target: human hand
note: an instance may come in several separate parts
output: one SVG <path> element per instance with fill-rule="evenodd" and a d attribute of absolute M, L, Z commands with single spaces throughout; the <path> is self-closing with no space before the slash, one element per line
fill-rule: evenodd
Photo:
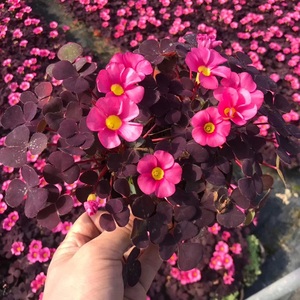
<path fill-rule="evenodd" d="M 142 267 L 142 273 L 139 282 L 133 287 L 124 287 L 122 274 L 123 264 L 123 255 L 131 246 L 130 233 L 131 235 L 132 221 L 126 227 L 119 227 L 113 232 L 101 231 L 99 223 L 100 213 L 90 217 L 85 213 L 78 218 L 72 227 L 64 240 L 55 253 L 49 267 L 46 280 L 43 300 L 109 300 L 117 300 L 130 299 L 135 300 L 146 299 L 146 293 L 150 286 L 162 262 L 158 254 L 158 247 L 152 244 L 142 253 L 139 259 Z"/>

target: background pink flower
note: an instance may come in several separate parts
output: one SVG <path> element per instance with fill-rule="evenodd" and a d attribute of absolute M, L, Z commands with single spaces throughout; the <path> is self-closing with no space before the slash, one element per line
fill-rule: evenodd
<path fill-rule="evenodd" d="M 141 123 L 129 122 L 139 115 L 139 109 L 135 103 L 126 99 L 106 97 L 99 99 L 94 107 L 90 111 L 87 117 L 87 125 L 90 130 L 94 131 L 98 131 L 98 138 L 103 146 L 108 149 L 115 148 L 121 144 L 120 136 L 128 142 L 132 142 L 138 139 L 142 133 L 143 127 Z"/>
<path fill-rule="evenodd" d="M 192 131 L 192 136 L 194 140 L 198 143 L 203 146 L 217 147 L 222 145 L 226 142 L 226 138 L 229 134 L 231 127 L 230 121 L 224 121 L 222 117 L 219 113 L 217 107 L 208 107 L 207 109 L 199 111 L 193 116 L 191 120 L 191 124 L 194 128 Z"/>
<path fill-rule="evenodd" d="M 145 194 L 149 195 L 153 193 L 160 198 L 168 197 L 175 193 L 175 184 L 180 182 L 182 173 L 182 169 L 178 163 L 174 162 L 173 156 L 169 153 L 165 151 L 161 150 L 156 150 L 152 156 L 152 154 L 148 154 L 143 157 L 139 162 L 137 166 L 137 171 L 141 174 L 138 178 L 138 186 Z"/>

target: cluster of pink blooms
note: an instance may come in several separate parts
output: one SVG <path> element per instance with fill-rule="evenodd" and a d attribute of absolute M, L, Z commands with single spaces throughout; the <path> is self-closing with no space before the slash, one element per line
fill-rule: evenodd
<path fill-rule="evenodd" d="M 126 2 L 119 8 L 115 11 L 108 7 L 108 1 L 104 0 L 100 1 L 76 0 L 86 12 L 99 14 L 101 21 L 101 26 L 107 28 L 113 28 L 112 33 L 115 39 L 127 35 L 134 36 L 129 45 L 133 47 L 137 46 L 139 42 L 153 37 L 147 29 L 151 28 L 155 37 L 158 37 L 158 28 L 165 26 L 168 21 L 168 31 L 170 35 L 182 35 L 191 30 L 195 30 L 196 28 L 191 28 L 191 22 L 185 21 L 186 17 L 197 20 L 197 13 L 203 8 L 206 12 L 206 22 L 213 23 L 213 27 L 203 23 L 198 24 L 197 27 L 200 32 L 209 34 L 211 33 L 218 34 L 212 27 L 219 28 L 221 25 L 227 31 L 231 29 L 236 30 L 237 38 L 242 41 L 241 50 L 245 49 L 247 51 L 251 50 L 254 66 L 264 71 L 263 56 L 267 49 L 271 49 L 275 52 L 274 56 L 277 61 L 288 61 L 288 65 L 293 64 L 292 56 L 299 54 L 299 38 L 297 35 L 300 29 L 298 24 L 300 17 L 300 4 L 295 1 L 295 5 L 288 6 L 286 1 L 266 0 L 259 4 L 256 12 L 246 12 L 248 8 L 246 0 L 225 0 L 211 1 L 205 0 L 176 2 L 167 0 L 161 1 L 154 7 L 146 0 L 130 0 Z M 272 14 L 273 22 L 271 26 L 263 30 L 261 24 Z M 236 50 L 233 45 L 239 41 L 235 40 L 226 50 L 229 55 Z M 291 71 L 297 75 L 297 65 Z M 282 47 L 273 47 L 275 43 L 283 45 Z M 296 90 L 300 88 L 293 86 L 292 88 Z M 217 10 L 212 7 L 217 5 Z M 240 17 L 241 12 L 244 12 L 242 17 Z M 117 18 L 118 24 L 114 23 Z M 256 47 L 251 46 L 254 42 Z M 61 2 L 66 2 L 66 0 L 61 0 Z M 289 31 L 293 33 L 284 33 Z"/>
<path fill-rule="evenodd" d="M 46 274 L 45 276 L 44 272 L 40 272 L 42 273 L 37 274 L 35 278 L 31 283 L 30 285 L 31 287 L 32 292 L 35 293 L 44 286 L 46 279 Z"/>
<path fill-rule="evenodd" d="M 16 0 L 12 1 L 6 1 L 0 5 L 0 15 L 5 17 L 0 17 L 0 40 L 7 45 L 13 44 L 13 48 L 7 51 L 7 56 L 1 55 L 0 62 L 1 67 L 3 67 L 1 75 L 5 84 L 5 96 L 7 95 L 9 104 L 14 105 L 19 102 L 21 93 L 31 88 L 37 77 L 37 70 L 39 70 L 46 59 L 50 61 L 54 59 L 56 55 L 52 46 L 45 48 L 29 47 L 28 42 L 37 35 L 48 34 L 50 39 L 56 39 L 59 35 L 57 22 L 50 22 L 49 26 L 40 25 L 42 20 L 32 17 L 32 8 L 28 6 L 24 0 Z M 24 61 L 20 61 L 20 52 L 22 57 L 27 57 Z M 9 10 L 9 14 L 6 13 Z"/>
<path fill-rule="evenodd" d="M 256 85 L 253 80 L 250 74 L 243 72 L 238 74 L 232 71 L 227 67 L 221 65 L 227 61 L 217 51 L 213 49 L 213 43 L 214 39 L 208 36 L 208 40 L 213 39 L 211 42 L 204 46 L 202 40 L 199 44 L 197 48 L 192 48 L 186 57 L 185 61 L 191 72 L 196 72 L 196 81 L 202 88 L 213 90 L 213 94 L 215 98 L 219 102 L 217 107 L 210 107 L 196 113 L 191 120 L 191 124 L 194 128 L 192 132 L 192 136 L 196 142 L 203 146 L 217 147 L 221 146 L 225 143 L 226 139 L 230 132 L 232 122 L 239 126 L 245 125 L 247 121 L 255 117 L 264 100 L 263 92 L 256 89 Z M 220 76 L 222 78 L 220 86 L 218 79 Z"/>
<path fill-rule="evenodd" d="M 19 215 L 17 211 L 12 211 L 14 212 L 9 213 L 7 217 L 2 221 L 2 228 L 8 231 L 10 231 L 15 225 L 19 218 Z"/>
<path fill-rule="evenodd" d="M 201 272 L 198 268 L 194 268 L 190 270 L 186 271 L 182 271 L 175 267 L 172 267 L 170 273 L 171 276 L 177 280 L 183 285 L 189 284 L 197 282 L 201 280 Z M 175 252 L 167 262 L 172 266 L 174 266 L 175 265 L 178 258 L 176 254 Z"/>
<path fill-rule="evenodd" d="M 223 280 L 224 284 L 230 285 L 234 281 L 234 277 L 235 271 L 234 266 L 233 255 L 238 255 L 242 253 L 242 249 L 241 244 L 237 243 L 232 244 L 231 247 L 228 245 L 228 241 L 231 235 L 228 231 L 223 231 L 221 236 L 222 240 L 218 242 L 215 246 L 215 250 L 213 253 L 209 263 L 209 267 L 214 270 L 219 271 L 219 270 L 223 271 Z M 221 228 L 219 224 L 215 223 L 213 226 L 208 228 L 209 232 L 215 235 L 218 235 Z"/>
<path fill-rule="evenodd" d="M 139 115 L 139 109 L 137 105 L 142 99 L 144 95 L 144 88 L 137 84 L 154 71 L 151 65 L 142 55 L 129 53 L 124 54 L 118 53 L 113 56 L 105 69 L 101 70 L 98 75 L 96 81 L 98 90 L 106 95 L 105 97 L 98 99 L 94 107 L 91 109 L 87 118 L 87 125 L 90 130 L 97 131 L 99 140 L 105 148 L 110 149 L 117 147 L 121 144 L 120 137 L 129 142 L 136 141 L 141 135 L 143 128 L 141 123 L 131 122 Z"/>
<path fill-rule="evenodd" d="M 32 240 L 29 246 L 29 251 L 27 255 L 27 258 L 30 263 L 33 263 L 38 262 L 43 263 L 49 261 L 52 257 L 56 249 L 54 248 L 43 247 L 42 242 L 43 241 L 37 240 Z"/>
<path fill-rule="evenodd" d="M 141 55 L 128 52 L 124 54 L 118 53 L 113 56 L 106 68 L 100 71 L 97 77 L 97 87 L 99 91 L 106 94 L 105 97 L 98 99 L 94 107 L 92 107 L 87 117 L 87 125 L 90 130 L 97 131 L 99 140 L 105 148 L 110 149 L 117 147 L 121 144 L 121 138 L 128 142 L 136 141 L 141 135 L 143 130 L 143 124 L 132 121 L 139 115 L 139 109 L 138 105 L 141 101 L 144 95 L 144 87 L 138 85 L 146 76 L 152 74 L 153 69 L 150 63 Z M 167 197 L 171 195 L 175 192 L 175 184 L 179 183 L 181 179 L 182 170 L 178 163 L 175 162 L 172 155 L 164 151 L 157 151 L 153 154 L 146 155 L 138 162 L 137 171 L 141 174 L 138 178 L 138 184 L 140 188 L 145 194 L 149 195 L 153 193 L 158 197 Z M 91 199 L 84 204 L 87 212 L 91 215 L 95 213 L 99 205 L 95 197 L 91 194 Z"/>

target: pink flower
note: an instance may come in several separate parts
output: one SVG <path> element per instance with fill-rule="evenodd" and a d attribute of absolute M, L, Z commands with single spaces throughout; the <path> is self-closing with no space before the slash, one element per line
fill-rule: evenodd
<path fill-rule="evenodd" d="M 220 87 L 214 91 L 214 97 L 219 101 L 223 101 L 223 93 L 225 89 L 229 87 L 237 90 L 238 95 L 244 99 L 248 99 L 247 104 L 250 98 L 250 103 L 257 105 L 256 106 L 257 110 L 260 108 L 264 100 L 264 96 L 262 91 L 256 89 L 257 87 L 249 73 L 243 72 L 238 74 L 232 71 L 229 78 L 225 78 L 221 80 L 222 87 Z"/>
<path fill-rule="evenodd" d="M 30 263 L 34 263 L 38 261 L 39 259 L 39 250 L 29 250 L 31 251 L 27 254 L 27 258 Z"/>
<path fill-rule="evenodd" d="M 168 263 L 173 266 L 175 265 L 178 258 L 176 253 L 172 253 L 174 254 L 167 260 L 167 264 Z"/>
<path fill-rule="evenodd" d="M 7 204 L 6 203 L 1 201 L 0 204 L 0 214 L 3 214 L 5 212 L 7 208 Z"/>
<path fill-rule="evenodd" d="M 234 282 L 234 278 L 230 275 L 226 273 L 223 275 L 223 280 L 224 284 L 229 285 L 233 284 L 231 283 Z"/>
<path fill-rule="evenodd" d="M 109 64 L 112 63 L 123 64 L 125 68 L 131 68 L 137 73 L 140 78 L 140 81 L 144 79 L 146 75 L 150 75 L 153 71 L 153 69 L 149 61 L 145 59 L 142 55 L 129 52 L 128 52 L 124 54 L 120 53 L 115 54 L 111 59 L 109 63 Z"/>
<path fill-rule="evenodd" d="M 222 234 L 222 239 L 225 241 L 227 241 L 231 236 L 230 232 L 226 231 L 225 230 Z"/>
<path fill-rule="evenodd" d="M 201 280 L 201 273 L 199 269 L 195 268 L 194 269 L 190 269 L 192 270 L 187 271 L 187 275 L 189 279 L 189 283 L 193 283 Z"/>
<path fill-rule="evenodd" d="M 181 273 L 179 269 L 177 268 L 172 267 L 170 273 L 170 275 L 174 278 L 178 280 L 180 280 L 180 273 Z"/>
<path fill-rule="evenodd" d="M 223 264 L 226 269 L 230 269 L 233 265 L 233 261 L 232 257 L 228 254 L 225 254 L 223 258 Z"/>
<path fill-rule="evenodd" d="M 95 214 L 98 210 L 99 207 L 101 207 L 105 206 L 106 200 L 107 199 L 102 199 L 97 196 L 95 195 L 97 194 L 90 194 L 87 199 L 88 200 L 84 203 L 84 207 L 88 215 L 91 216 Z"/>
<path fill-rule="evenodd" d="M 62 223 L 62 226 L 61 233 L 65 235 L 66 234 L 67 234 L 70 229 L 71 228 L 73 223 L 72 222 L 68 222 L 66 221 Z"/>
<path fill-rule="evenodd" d="M 198 143 L 203 146 L 217 147 L 222 145 L 226 142 L 226 138 L 229 134 L 231 127 L 230 121 L 223 120 L 222 116 L 219 113 L 217 107 L 209 107 L 206 109 L 198 112 L 193 116 L 191 120 L 191 124 L 194 128 L 192 131 L 192 136 L 194 140 Z"/>
<path fill-rule="evenodd" d="M 51 253 L 49 248 L 47 247 L 43 247 L 45 248 L 41 248 L 38 253 L 38 261 L 41 262 L 46 262 L 50 259 Z"/>
<path fill-rule="evenodd" d="M 223 91 L 222 95 L 218 94 L 218 98 L 221 99 L 218 108 L 218 113 L 222 116 L 224 120 L 231 120 L 236 124 L 241 126 L 247 123 L 247 121 L 253 118 L 257 113 L 257 106 L 250 101 L 252 100 L 249 92 L 244 89 L 241 89 L 240 92 L 233 88 L 228 87 L 222 89 Z"/>
<path fill-rule="evenodd" d="M 219 270 L 223 268 L 223 256 L 218 253 L 219 252 L 214 252 L 213 255 L 210 260 L 209 265 L 210 268 L 215 270 Z"/>
<path fill-rule="evenodd" d="M 33 33 L 38 35 L 39 34 L 42 32 L 43 32 L 43 28 L 40 26 L 38 27 L 37 27 L 33 29 Z"/>
<path fill-rule="evenodd" d="M 38 289 L 39 290 L 45 283 L 46 279 L 46 275 L 42 272 L 40 273 L 39 273 L 31 283 L 31 288 L 33 293 L 36 293 Z"/>
<path fill-rule="evenodd" d="M 222 41 L 218 40 L 216 40 L 216 36 L 213 34 L 198 34 L 196 38 L 197 39 L 198 47 L 198 48 L 203 47 L 207 48 L 209 49 L 214 48 L 222 44 Z"/>
<path fill-rule="evenodd" d="M 242 248 L 240 243 L 234 243 L 230 248 L 231 252 L 235 254 L 240 254 L 242 252 Z"/>
<path fill-rule="evenodd" d="M 11 74 L 9 73 L 5 75 L 4 78 L 4 82 L 6 83 L 10 82 L 13 78 L 14 76 Z"/>
<path fill-rule="evenodd" d="M 217 51 L 203 47 L 198 48 L 192 48 L 190 52 L 187 55 L 185 61 L 191 71 L 197 72 L 196 82 L 202 86 L 207 89 L 216 89 L 219 85 L 218 80 L 216 76 L 225 77 L 225 78 L 230 76 L 231 71 L 227 66 L 219 66 L 228 60 L 220 55 Z"/>
<path fill-rule="evenodd" d="M 222 241 L 220 241 L 216 244 L 215 249 L 218 252 L 224 253 L 228 253 L 229 249 L 229 248 L 228 244 Z"/>
<path fill-rule="evenodd" d="M 209 227 L 208 226 L 208 231 L 213 234 L 216 235 L 217 235 L 220 230 L 221 230 L 221 226 L 217 223 L 216 222 L 213 226 Z"/>
<path fill-rule="evenodd" d="M 24 249 L 24 245 L 23 242 L 14 242 L 11 247 L 11 253 L 14 255 L 18 256 L 22 253 Z"/>
<path fill-rule="evenodd" d="M 110 63 L 105 70 L 101 70 L 98 75 L 96 80 L 97 84 L 97 87 L 100 92 L 106 93 L 106 96 L 117 98 L 126 98 L 130 99 L 136 103 L 139 103 L 142 99 L 144 95 L 144 87 L 136 85 L 141 81 L 139 74 L 131 68 L 125 68 L 124 65 L 116 63 Z"/>
<path fill-rule="evenodd" d="M 107 97 L 98 99 L 95 106 L 90 111 L 87 117 L 87 125 L 90 130 L 94 131 L 98 131 L 98 138 L 103 146 L 108 149 L 115 148 L 121 144 L 120 136 L 128 142 L 136 141 L 141 135 L 143 128 L 142 124 L 131 122 L 130 121 L 137 117 L 139 113 L 138 105 L 127 99 L 115 98 Z"/>
<path fill-rule="evenodd" d="M 29 246 L 29 251 L 36 250 L 40 250 L 42 247 L 42 242 L 39 240 L 32 240 Z"/>
<path fill-rule="evenodd" d="M 167 152 L 162 150 L 154 151 L 154 154 L 148 154 L 143 157 L 139 162 L 137 166 L 137 171 L 141 174 L 137 180 L 139 188 L 147 195 L 154 193 L 157 197 L 162 198 L 171 196 L 175 191 L 175 185 L 181 181 L 182 169 L 178 163 L 174 162 L 174 158 L 171 154 Z"/>

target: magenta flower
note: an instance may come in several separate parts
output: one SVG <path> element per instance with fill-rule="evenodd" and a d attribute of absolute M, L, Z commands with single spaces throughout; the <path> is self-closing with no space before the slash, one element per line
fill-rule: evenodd
<path fill-rule="evenodd" d="M 20 253 L 22 253 L 24 249 L 24 245 L 23 242 L 14 242 L 11 247 L 11 252 L 12 254 L 18 256 L 22 254 Z"/>
<path fill-rule="evenodd" d="M 143 157 L 139 162 L 137 166 L 137 171 L 141 174 L 138 178 L 137 182 L 139 187 L 145 194 L 149 195 L 153 193 L 159 198 L 169 197 L 174 194 L 175 190 L 175 185 L 181 181 L 182 169 L 180 165 L 174 161 L 173 156 L 169 153 L 165 151 L 161 150 L 156 150 L 153 155 L 149 154 Z"/>
<path fill-rule="evenodd" d="M 228 61 L 217 52 L 217 51 L 203 47 L 197 48 L 192 48 L 190 52 L 187 54 L 185 61 L 188 66 L 190 71 L 197 72 L 196 82 L 202 86 L 207 89 L 216 89 L 219 85 L 218 80 L 216 76 L 224 77 L 225 78 L 230 76 L 231 70 L 227 67 L 220 65 Z"/>
<path fill-rule="evenodd" d="M 49 248 L 47 247 L 43 247 L 45 248 L 41 248 L 38 253 L 38 261 L 41 262 L 46 262 L 50 259 L 51 253 Z"/>
<path fill-rule="evenodd" d="M 230 249 L 232 252 L 232 253 L 236 254 L 240 254 L 242 252 L 242 248 L 240 243 L 234 243 L 230 248 Z"/>
<path fill-rule="evenodd" d="M 133 102 L 126 99 L 106 97 L 99 99 L 94 107 L 90 111 L 87 117 L 87 125 L 90 130 L 94 131 L 98 131 L 98 138 L 103 146 L 108 149 L 115 148 L 121 144 L 120 135 L 125 140 L 129 142 L 136 141 L 141 135 L 143 128 L 142 124 L 131 122 L 129 122 L 138 116 L 139 112 L 138 106 Z"/>
<path fill-rule="evenodd" d="M 236 89 L 229 87 L 225 88 L 222 88 L 223 92 L 222 95 L 218 94 L 218 98 L 221 99 L 218 108 L 218 113 L 222 116 L 224 120 L 231 120 L 236 124 L 241 126 L 247 123 L 247 121 L 253 118 L 257 113 L 257 106 L 251 101 L 251 97 L 249 92 L 245 90 L 238 92 Z"/>
<path fill-rule="evenodd" d="M 153 71 L 153 69 L 149 61 L 145 59 L 142 55 L 129 52 L 123 54 L 122 53 L 118 53 L 113 56 L 108 64 L 112 63 L 123 64 L 125 68 L 131 68 L 137 73 L 140 78 L 140 81 L 144 79 L 146 75 L 150 75 Z"/>
<path fill-rule="evenodd" d="M 228 244 L 222 241 L 219 241 L 215 246 L 215 251 L 223 253 L 228 253 L 229 249 L 229 248 Z"/>
<path fill-rule="evenodd" d="M 106 93 L 106 96 L 110 97 L 125 98 L 129 99 L 138 104 L 142 99 L 144 95 L 144 87 L 136 85 L 141 81 L 140 75 L 131 68 L 125 68 L 123 64 L 115 63 L 110 63 L 105 69 L 100 71 L 96 79 L 97 87 L 100 92 Z"/>
<path fill-rule="evenodd" d="M 224 90 L 227 88 L 232 88 L 236 90 L 239 97 L 243 99 L 248 104 L 250 103 L 256 105 L 257 110 L 260 108 L 264 100 L 264 96 L 262 91 L 258 90 L 256 85 L 249 73 L 243 72 L 238 74 L 234 72 L 231 72 L 230 76 L 221 80 L 222 87 L 217 88 L 214 92 L 214 96 L 218 101 L 222 101 L 224 97 L 223 96 Z"/>
<path fill-rule="evenodd" d="M 192 136 L 194 140 L 198 143 L 203 146 L 217 147 L 222 145 L 226 142 L 226 138 L 229 134 L 231 127 L 230 121 L 223 120 L 222 116 L 219 113 L 217 107 L 209 107 L 206 109 L 198 112 L 193 116 L 191 120 L 191 124 L 194 128 L 192 131 Z"/>

